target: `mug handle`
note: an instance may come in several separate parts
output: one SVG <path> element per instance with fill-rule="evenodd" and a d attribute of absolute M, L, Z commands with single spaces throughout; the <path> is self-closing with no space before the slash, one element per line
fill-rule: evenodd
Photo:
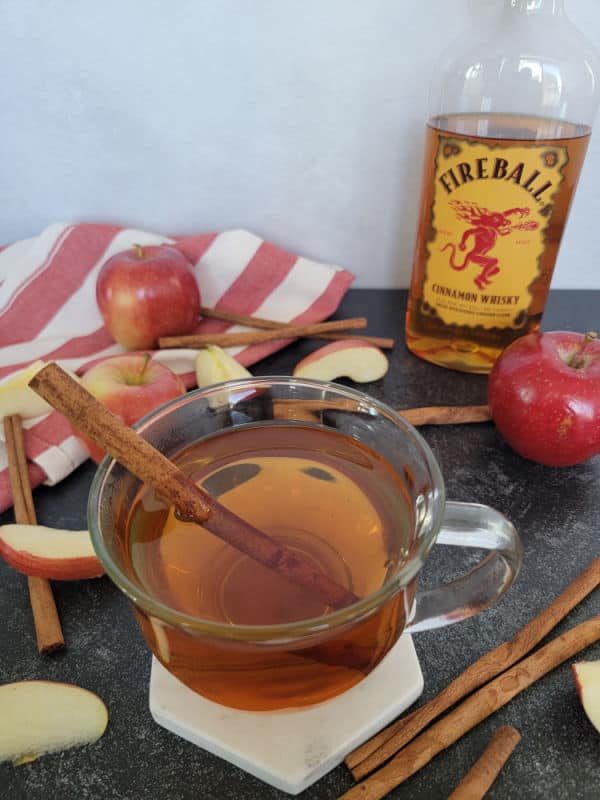
<path fill-rule="evenodd" d="M 451 582 L 429 590 L 417 591 L 413 614 L 404 631 L 412 633 L 433 629 L 464 620 L 481 612 L 493 604 L 506 592 L 518 575 L 521 566 L 523 549 L 519 535 L 510 521 L 499 512 L 486 505 L 448 501 L 446 505 L 442 525 L 435 543 L 491 550 L 475 567 L 461 577 Z"/>

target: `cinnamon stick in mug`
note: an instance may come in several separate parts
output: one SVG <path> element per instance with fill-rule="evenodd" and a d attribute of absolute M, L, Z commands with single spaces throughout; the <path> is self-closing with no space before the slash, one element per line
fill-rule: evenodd
<path fill-rule="evenodd" d="M 196 522 L 242 552 L 288 580 L 312 592 L 329 605 L 340 608 L 357 601 L 357 597 L 297 553 L 276 541 L 225 508 L 192 481 L 161 453 L 112 413 L 66 372 L 53 362 L 37 372 L 28 385 L 69 420 L 72 424 L 137 477 L 148 484 L 179 511 L 183 518 Z"/>

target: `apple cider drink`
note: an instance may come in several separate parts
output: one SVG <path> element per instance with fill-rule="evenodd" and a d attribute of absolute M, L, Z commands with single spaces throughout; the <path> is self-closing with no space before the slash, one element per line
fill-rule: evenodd
<path fill-rule="evenodd" d="M 211 435 L 183 451 L 173 461 L 224 506 L 304 557 L 359 598 L 375 593 L 405 560 L 414 523 L 412 506 L 401 478 L 388 462 L 367 446 L 337 431 L 302 423 L 257 423 Z M 247 642 L 196 637 L 137 612 L 143 632 L 154 653 L 181 681 L 209 699 L 238 708 L 261 710 L 282 707 L 282 692 L 286 694 L 284 706 L 300 706 L 318 702 L 350 688 L 368 674 L 394 644 L 403 629 L 413 590 L 399 593 L 383 607 L 324 643 L 317 641 L 274 648 L 266 641 L 249 648 Z M 125 545 L 130 569 L 150 595 L 180 614 L 217 623 L 240 626 L 274 626 L 323 617 L 331 611 L 320 599 L 238 551 L 197 524 L 182 520 L 146 487 L 137 496 L 129 516 Z M 277 690 L 270 688 L 275 670 L 278 676 Z M 282 673 L 287 677 L 282 689 Z"/>

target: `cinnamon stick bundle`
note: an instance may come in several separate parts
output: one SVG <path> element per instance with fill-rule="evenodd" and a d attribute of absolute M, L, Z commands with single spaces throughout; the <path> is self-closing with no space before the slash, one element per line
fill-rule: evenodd
<path fill-rule="evenodd" d="M 521 733 L 511 726 L 501 726 L 496 732 L 481 756 L 449 796 L 447 800 L 481 800 L 485 795 L 495 780 L 504 765 L 521 739 Z"/>
<path fill-rule="evenodd" d="M 339 800 L 379 800 L 431 761 L 434 757 L 457 741 L 462 736 L 488 717 L 537 680 L 579 652 L 600 639 L 600 614 L 576 626 L 558 637 L 481 688 L 415 739 L 395 756 L 389 763 L 342 795 Z"/>
<path fill-rule="evenodd" d="M 8 459 L 9 477 L 13 499 L 15 519 L 18 524 L 38 524 L 35 511 L 24 446 L 21 418 L 17 415 L 12 415 L 3 419 Z M 64 638 L 50 583 L 46 579 L 28 576 L 27 582 L 36 635 L 38 650 L 41 654 L 50 652 L 64 645 Z"/>
<path fill-rule="evenodd" d="M 284 329 L 292 327 L 295 323 L 287 323 L 214 308 L 202 307 L 200 314 L 204 317 L 260 329 Z M 337 333 L 323 333 L 304 335 L 308 338 L 318 338 L 326 340 L 335 340 L 356 338 L 382 349 L 393 349 L 395 342 L 391 338 L 362 335 L 354 335 L 343 332 Z"/>
<path fill-rule="evenodd" d="M 428 725 L 445 711 L 469 694 L 513 665 L 529 652 L 581 601 L 600 584 L 600 557 L 598 557 L 566 587 L 564 591 L 547 607 L 522 628 L 512 639 L 489 652 L 470 665 L 464 672 L 432 700 L 389 726 L 348 755 L 345 762 L 356 779 L 360 779 L 381 765 L 407 744 Z"/>
<path fill-rule="evenodd" d="M 334 331 L 363 329 L 367 327 L 367 320 L 363 317 L 304 325 L 287 325 L 275 329 L 233 333 L 196 334 L 166 337 L 160 337 L 158 343 L 160 348 L 199 348 L 209 344 L 224 347 L 231 347 L 257 344 L 282 339 L 290 339 L 315 335 Z"/>
<path fill-rule="evenodd" d="M 168 459 L 99 402 L 82 386 L 55 363 L 50 363 L 37 373 L 28 384 L 76 427 L 137 477 L 151 486 L 162 497 L 173 505 L 185 519 L 196 522 L 253 559 L 278 573 L 288 580 L 307 589 L 331 606 L 337 608 L 356 602 L 357 597 L 297 553 L 276 541 L 225 508 L 192 481 Z"/>

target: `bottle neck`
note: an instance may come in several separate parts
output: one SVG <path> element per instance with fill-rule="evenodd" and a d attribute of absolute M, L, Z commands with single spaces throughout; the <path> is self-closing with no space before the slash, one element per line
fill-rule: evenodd
<path fill-rule="evenodd" d="M 525 14 L 544 14 L 558 16 L 564 14 L 564 0 L 505 0 L 505 4 L 506 8 L 514 13 Z"/>

